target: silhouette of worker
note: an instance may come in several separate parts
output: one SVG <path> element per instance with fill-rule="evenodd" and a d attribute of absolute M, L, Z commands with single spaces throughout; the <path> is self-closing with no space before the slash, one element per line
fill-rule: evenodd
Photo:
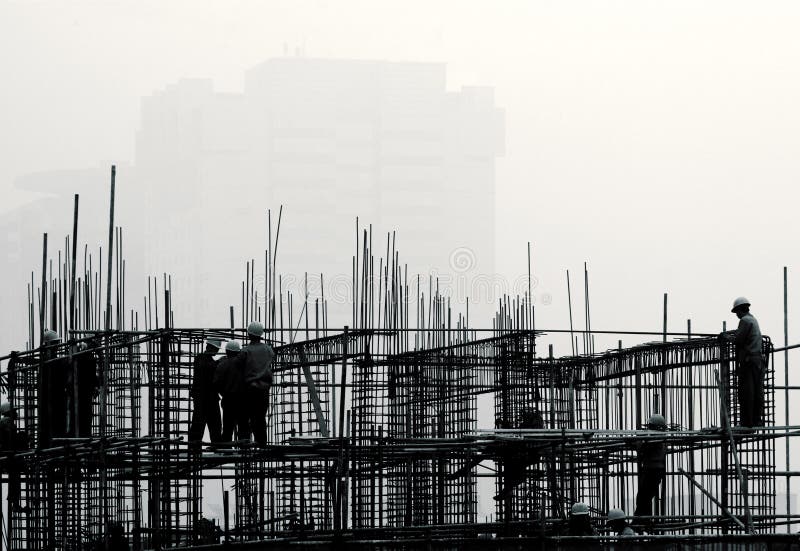
<path fill-rule="evenodd" d="M 235 360 L 241 352 L 241 345 L 236 339 L 226 342 L 225 351 L 226 356 L 218 361 L 214 376 L 214 385 L 221 396 L 222 416 L 222 441 L 231 442 L 235 429 L 238 433 L 238 439 L 249 438 L 249 426 L 247 412 L 245 407 L 244 376 L 241 364 Z"/>
<path fill-rule="evenodd" d="M 218 339 L 207 339 L 206 350 L 195 357 L 193 379 L 190 393 L 193 400 L 193 410 L 191 423 L 189 431 L 189 441 L 198 444 L 202 439 L 207 425 L 209 429 L 211 442 L 219 442 L 221 438 L 221 423 L 219 405 L 219 397 L 213 381 L 217 363 L 213 356 L 219 351 L 222 342 Z"/>
<path fill-rule="evenodd" d="M 66 436 L 68 378 L 71 367 L 66 358 L 58 356 L 58 346 L 60 342 L 60 336 L 54 331 L 48 330 L 43 333 L 41 352 L 42 363 L 41 367 L 38 402 L 39 420 L 39 437 L 38 444 L 41 448 L 51 446 L 54 438 L 62 438 Z"/>
<path fill-rule="evenodd" d="M 762 336 L 758 322 L 750 312 L 750 302 L 744 297 L 739 297 L 734 301 L 732 312 L 736 314 L 739 319 L 739 325 L 735 331 L 721 334 L 724 339 L 734 342 L 736 349 L 736 371 L 738 382 L 738 396 L 740 411 L 740 424 L 744 427 L 763 426 L 764 386 L 765 363 L 762 351 Z"/>
<path fill-rule="evenodd" d="M 636 444 L 638 465 L 639 469 L 636 502 L 635 517 L 651 517 L 653 513 L 653 500 L 658 494 L 661 483 L 665 479 L 666 467 L 666 457 L 667 449 L 665 441 L 648 439 Z M 663 432 L 667 428 L 665 419 L 663 415 L 657 413 L 650 416 L 647 428 L 651 430 Z"/>
<path fill-rule="evenodd" d="M 264 327 L 260 322 L 254 321 L 249 324 L 247 329 L 249 344 L 243 348 L 237 359 L 237 363 L 241 363 L 244 375 L 244 385 L 245 405 L 248 416 L 249 425 L 256 443 L 262 447 L 266 445 L 267 438 L 266 429 L 266 414 L 268 407 L 269 395 L 273 380 L 272 363 L 276 357 L 272 347 L 262 341 Z"/>
<path fill-rule="evenodd" d="M 88 343 L 79 343 L 77 353 L 74 357 L 76 374 L 71 368 L 68 372 L 68 387 L 70 395 L 74 397 L 77 390 L 78 417 L 77 428 L 75 422 L 71 424 L 72 429 L 71 434 L 76 437 L 85 438 L 91 437 L 92 433 L 93 401 L 98 392 L 100 384 L 97 374 L 97 360 L 94 352 L 98 345 L 96 341 L 92 340 Z M 74 418 L 75 412 L 71 409 L 69 418 Z M 77 389 L 74 387 L 77 383 Z"/>

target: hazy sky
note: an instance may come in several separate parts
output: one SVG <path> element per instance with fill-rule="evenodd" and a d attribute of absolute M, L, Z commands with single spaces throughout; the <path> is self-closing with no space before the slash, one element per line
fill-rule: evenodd
<path fill-rule="evenodd" d="M 564 268 L 579 272 L 586 259 L 591 269 L 593 326 L 660 330 L 662 292 L 670 292 L 670 329 L 681 330 L 690 316 L 699 331 L 718 329 L 736 295 L 748 294 L 768 333 L 781 337 L 781 266 L 790 266 L 790 286 L 799 281 L 791 267 L 799 265 L 795 243 L 800 134 L 800 4 L 793 2 L 622 2 L 465 2 L 344 2 L 138 2 L 0 2 L 0 130 L 2 214 L 30 197 L 11 188 L 15 178 L 39 170 L 92 167 L 132 161 L 141 98 L 183 77 L 212 77 L 218 90 L 240 91 L 245 70 L 268 58 L 301 49 L 309 57 L 446 62 L 450 89 L 473 84 L 496 87 L 496 102 L 506 113 L 506 153 L 497 164 L 497 267 L 507 275 L 525 272 L 525 242 L 534 242 L 534 270 L 540 282 L 539 293 L 551 293 L 554 301 L 537 314 L 541 324 L 566 326 Z"/>
<path fill-rule="evenodd" d="M 680 331 L 692 317 L 695 331 L 719 331 L 722 321 L 735 322 L 729 306 L 735 296 L 748 295 L 765 332 L 782 343 L 782 266 L 790 266 L 790 315 L 800 310 L 800 252 L 797 248 L 800 155 L 800 3 L 789 1 L 488 1 L 180 1 L 0 1 L 0 216 L 34 197 L 13 187 L 16 178 L 38 171 L 131 164 L 142 98 L 184 77 L 212 78 L 218 91 L 241 91 L 245 71 L 268 58 L 299 52 L 310 57 L 446 63 L 449 89 L 478 84 L 495 88 L 496 104 L 505 110 L 506 148 L 496 170 L 497 270 L 512 279 L 526 272 L 526 242 L 533 241 L 538 326 L 568 328 L 565 269 L 572 270 L 574 289 L 580 288 L 584 260 L 590 267 L 594 329 L 661 330 L 662 294 L 669 291 L 670 330 Z M 0 287 L 0 306 L 19 305 L 31 267 L 13 266 Z M 51 214 L 62 225 L 41 230 L 64 236 L 69 221 L 66 208 Z M 555 339 L 557 355 L 569 352 L 563 339 Z M 24 237 L 38 251 L 41 233 Z M 599 341 L 598 348 L 617 343 L 614 338 Z M 800 335 L 790 323 L 792 343 Z M 647 339 L 625 337 L 625 345 Z M 405 259 L 413 263 L 413 251 L 405 251 Z M 235 286 L 242 273 L 231 274 Z"/>

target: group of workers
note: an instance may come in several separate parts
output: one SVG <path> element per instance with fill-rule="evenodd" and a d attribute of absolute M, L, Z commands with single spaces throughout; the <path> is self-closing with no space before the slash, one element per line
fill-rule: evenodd
<path fill-rule="evenodd" d="M 272 382 L 272 366 L 275 356 L 273 349 L 263 341 L 264 326 L 258 321 L 249 324 L 247 329 L 249 343 L 243 348 L 237 340 L 229 340 L 225 346 L 225 356 L 218 361 L 214 357 L 222 347 L 221 339 L 208 339 L 204 352 L 195 356 L 193 377 L 190 394 L 193 400 L 193 409 L 188 441 L 196 443 L 202 440 L 206 425 L 209 429 L 211 441 L 215 443 L 232 441 L 235 431 L 237 440 L 249 440 L 251 433 L 256 443 L 262 446 L 266 444 L 266 417 L 269 393 Z M 46 330 L 42 337 L 39 403 L 49 405 L 38 410 L 38 441 L 40 446 L 50 446 L 59 438 L 87 438 L 92 436 L 92 414 L 93 402 L 101 387 L 96 353 L 100 343 L 95 339 L 77 343 L 71 357 L 58 354 L 61 338 L 55 331 Z M 16 428 L 16 409 L 8 401 L 0 405 L 0 451 L 19 451 L 28 448 L 28 435 Z M 218 405 L 222 396 L 222 418 Z"/>
<path fill-rule="evenodd" d="M 667 446 L 665 441 L 658 438 L 654 433 L 649 437 L 630 443 L 637 452 L 638 476 L 638 485 L 634 515 L 639 530 L 643 532 L 648 528 L 649 520 L 653 513 L 653 499 L 657 497 L 661 485 L 666 475 L 666 466 Z M 592 523 L 588 504 L 578 501 L 571 507 L 565 533 L 570 536 L 589 536 L 598 535 Z M 608 511 L 607 526 L 612 534 L 623 536 L 636 534 L 633 528 L 628 522 L 627 516 L 622 509 L 615 508 Z M 667 424 L 663 415 L 657 413 L 650 416 L 645 429 L 652 431 L 663 432 L 667 430 Z"/>
<path fill-rule="evenodd" d="M 243 347 L 236 339 L 225 342 L 223 358 L 215 359 L 222 348 L 222 339 L 207 339 L 204 351 L 195 357 L 191 394 L 193 406 L 188 440 L 196 446 L 200 443 L 208 426 L 211 443 L 220 443 L 253 439 L 258 446 L 267 445 L 266 418 L 269 394 L 273 379 L 274 350 L 263 340 L 264 326 L 255 320 L 246 327 L 249 343 Z M 94 340 L 79 343 L 70 359 L 56 354 L 60 338 L 55 331 L 44 331 L 41 355 L 40 402 L 50 407 L 40 409 L 39 422 L 40 445 L 50 445 L 54 438 L 91 436 L 92 402 L 100 387 L 95 352 L 100 344 Z M 762 337 L 758 323 L 750 312 L 750 302 L 743 296 L 734 301 L 732 312 L 740 319 L 736 331 L 720 333 L 720 339 L 735 343 L 740 426 L 751 428 L 762 425 L 765 364 L 762 348 Z M 657 438 L 643 438 L 632 444 L 637 451 L 638 485 L 634 518 L 647 520 L 652 516 L 653 500 L 658 494 L 666 473 L 667 443 Z M 0 405 L 0 450 L 9 451 L 28 449 L 27 435 L 17 430 L 15 422 L 16 412 L 9 402 Z M 587 505 L 579 501 L 570 510 L 567 534 L 577 536 L 595 535 Z M 610 531 L 621 536 L 635 534 L 622 509 L 610 509 L 607 520 Z M 524 480 L 524 466 L 520 472 L 513 471 L 514 464 L 510 462 L 501 498 L 509 497 L 512 488 Z M 646 428 L 652 431 L 667 431 L 667 423 L 663 415 L 654 412 L 650 417 Z M 539 412 L 524 421 L 524 428 L 544 428 L 544 423 Z"/>
<path fill-rule="evenodd" d="M 202 440 L 206 427 L 208 427 L 211 443 L 231 442 L 236 432 L 236 440 L 250 440 L 251 433 L 256 444 L 264 446 L 267 440 L 266 421 L 269 393 L 273 380 L 272 364 L 276 354 L 268 343 L 263 342 L 264 326 L 255 320 L 249 324 L 247 330 L 249 342 L 244 348 L 237 340 L 229 340 L 225 345 L 225 356 L 218 360 L 214 359 L 222 347 L 221 339 L 208 339 L 204 351 L 195 357 L 191 396 L 193 400 L 193 409 L 188 441 L 196 444 Z M 220 396 L 222 409 L 220 416 Z"/>

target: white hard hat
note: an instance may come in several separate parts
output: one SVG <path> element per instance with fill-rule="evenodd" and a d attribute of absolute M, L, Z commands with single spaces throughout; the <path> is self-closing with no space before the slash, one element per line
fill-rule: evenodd
<path fill-rule="evenodd" d="M 231 340 L 226 343 L 226 345 L 225 350 L 228 351 L 233 352 L 237 352 L 241 351 L 241 345 L 239 341 L 237 340 Z"/>
<path fill-rule="evenodd" d="M 570 514 L 573 516 L 584 515 L 589 515 L 589 508 L 587 504 L 582 502 L 578 502 L 572 505 Z"/>
<path fill-rule="evenodd" d="M 649 426 L 658 427 L 666 427 L 666 421 L 663 415 L 656 413 L 650 416 L 648 423 Z"/>
<path fill-rule="evenodd" d="M 88 349 L 88 346 L 86 342 L 80 342 L 79 344 L 78 342 L 77 349 L 79 351 L 84 351 Z"/>
<path fill-rule="evenodd" d="M 218 351 L 221 347 L 221 339 L 220 339 L 211 338 L 207 339 L 207 344 L 213 347 L 215 347 Z"/>
<path fill-rule="evenodd" d="M 0 407 L 0 415 L 6 415 L 10 413 L 14 409 L 12 405 L 8 402 L 4 402 Z"/>
<path fill-rule="evenodd" d="M 262 323 L 257 321 L 253 321 L 248 325 L 247 330 L 247 334 L 257 337 L 261 337 L 264 332 L 264 327 Z"/>
<path fill-rule="evenodd" d="M 741 306 L 745 306 L 749 307 L 751 305 L 750 304 L 749 300 L 745 297 L 739 297 L 734 300 L 733 307 L 731 311 L 735 313 L 736 309 Z"/>
<path fill-rule="evenodd" d="M 46 330 L 43 334 L 43 342 L 46 344 L 60 340 L 60 337 L 56 331 L 52 330 Z"/>
<path fill-rule="evenodd" d="M 626 518 L 626 514 L 623 510 L 618 508 L 613 508 L 608 513 L 607 522 L 611 522 L 624 519 Z"/>

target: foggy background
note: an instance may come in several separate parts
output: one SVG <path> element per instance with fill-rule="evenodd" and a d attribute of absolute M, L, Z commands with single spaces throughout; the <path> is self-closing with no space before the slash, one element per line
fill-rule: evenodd
<path fill-rule="evenodd" d="M 663 293 L 669 292 L 669 330 L 715 332 L 737 321 L 729 309 L 734 296 L 747 295 L 765 333 L 782 345 L 782 266 L 789 266 L 789 314 L 798 311 L 796 239 L 800 132 L 800 6 L 792 2 L 374 2 L 0 2 L 0 169 L 3 270 L 0 291 L 0 350 L 23 349 L 27 332 L 22 314 L 32 269 L 38 286 L 42 232 L 50 233 L 52 253 L 72 229 L 72 193 L 81 193 L 79 242 L 106 249 L 109 165 L 117 164 L 117 224 L 124 227 L 128 302 L 138 308 L 149 275 L 172 273 L 177 326 L 227 326 L 227 305 L 237 305 L 246 262 L 253 258 L 261 271 L 266 240 L 266 210 L 285 206 L 277 269 L 300 277 L 305 271 L 349 278 L 355 243 L 355 216 L 375 225 L 375 243 L 385 243 L 385 232 L 396 230 L 401 259 L 411 272 L 487 276 L 510 289 L 527 273 L 527 241 L 532 243 L 537 328 L 568 328 L 565 269 L 573 275 L 573 306 L 577 327 L 582 327 L 582 262 L 590 267 L 592 329 L 661 331 Z M 494 301 L 470 299 L 472 326 L 490 327 Z M 556 355 L 568 353 L 569 341 L 553 335 Z M 616 337 L 597 338 L 597 350 L 616 345 Z M 468 255 L 467 268 L 454 263 L 455 253 Z M 649 338 L 623 337 L 626 347 Z M 790 316 L 789 343 L 798 338 Z"/>

